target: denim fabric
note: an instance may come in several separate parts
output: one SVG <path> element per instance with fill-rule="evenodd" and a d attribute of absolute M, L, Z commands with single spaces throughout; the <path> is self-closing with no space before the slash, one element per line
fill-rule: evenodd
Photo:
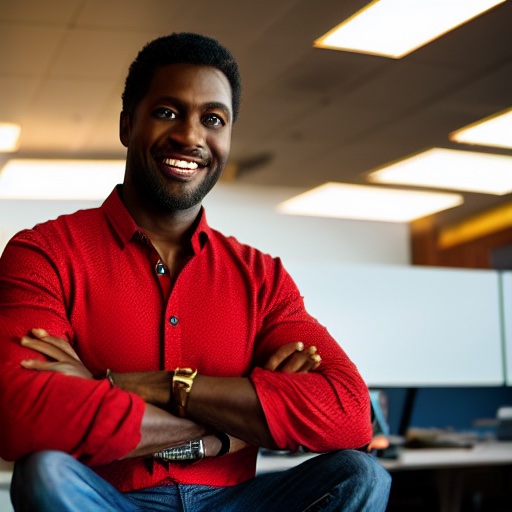
<path fill-rule="evenodd" d="M 161 486 L 125 493 L 121 493 L 85 466 L 66 454 L 56 451 L 46 451 L 33 454 L 16 463 L 11 488 L 11 495 L 15 512 L 106 512 L 115 511 L 132 512 L 144 510 L 158 512 L 243 512 L 247 511 L 276 512 L 332 512 L 336 511 L 355 512 L 384 512 L 388 501 L 391 479 L 389 475 L 371 455 L 362 452 L 347 450 L 320 455 L 286 471 L 262 474 L 244 483 L 230 487 L 215 487 L 196 485 Z"/>

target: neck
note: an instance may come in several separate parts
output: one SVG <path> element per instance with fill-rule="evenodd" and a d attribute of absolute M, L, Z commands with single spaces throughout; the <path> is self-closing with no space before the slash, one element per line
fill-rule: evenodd
<path fill-rule="evenodd" d="M 187 258 L 192 253 L 191 236 L 201 209 L 201 204 L 196 205 L 189 209 L 169 212 L 163 212 L 150 207 L 146 207 L 136 198 L 131 196 L 128 191 L 121 187 L 121 197 L 126 207 L 138 226 L 142 229 L 151 241 L 163 261 L 170 270 L 183 266 L 178 263 Z"/>

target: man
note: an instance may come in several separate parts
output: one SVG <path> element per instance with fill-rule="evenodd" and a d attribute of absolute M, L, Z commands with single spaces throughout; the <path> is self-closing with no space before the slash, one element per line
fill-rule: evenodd
<path fill-rule="evenodd" d="M 210 228 L 201 202 L 220 176 L 228 158 L 232 127 L 239 110 L 240 82 L 236 63 L 230 53 L 213 39 L 185 32 L 157 39 L 140 51 L 126 79 L 119 135 L 127 151 L 125 178 L 101 207 L 67 215 L 17 234 L 6 247 L 0 263 L 0 407 L 2 418 L 0 456 L 16 462 L 11 491 L 15 510 L 71 511 L 76 510 L 190 510 L 221 511 L 384 510 L 389 490 L 389 476 L 364 449 L 371 439 L 368 391 L 354 365 L 322 326 L 306 313 L 300 293 L 280 262 Z M 254 477 L 258 447 L 296 450 L 300 447 L 323 454 L 287 472 Z"/>

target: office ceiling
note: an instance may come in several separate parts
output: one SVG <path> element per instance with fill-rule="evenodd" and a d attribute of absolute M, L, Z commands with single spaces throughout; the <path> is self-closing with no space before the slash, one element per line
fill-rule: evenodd
<path fill-rule="evenodd" d="M 124 150 L 117 138 L 121 91 L 128 65 L 145 42 L 157 36 L 176 31 L 197 31 L 217 38 L 232 50 L 240 64 L 244 86 L 241 116 L 234 129 L 232 160 L 238 167 L 237 181 L 247 184 L 309 188 L 330 181 L 364 184 L 367 173 L 378 166 L 433 146 L 458 147 L 446 137 L 452 131 L 512 105 L 512 5 L 509 1 L 400 60 L 345 52 L 312 48 L 312 41 L 368 3 L 364 0 L 260 0 L 256 2 L 227 0 L 0 0 L 0 121 L 21 122 L 23 129 L 19 156 L 98 157 L 124 157 Z M 503 197 L 464 193 L 465 204 L 436 216 L 439 224 L 453 223 L 469 215 L 511 200 L 511 194 Z M 503 150 L 495 152 L 512 155 L 512 151 Z"/>

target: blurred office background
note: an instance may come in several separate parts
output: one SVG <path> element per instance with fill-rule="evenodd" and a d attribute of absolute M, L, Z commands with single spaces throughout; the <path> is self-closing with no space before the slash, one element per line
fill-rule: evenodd
<path fill-rule="evenodd" d="M 367 11 L 379 2 L 326 0 L 239 1 L 235 0 L 0 0 L 0 129 L 14 127 L 18 139 L 0 152 L 0 252 L 14 232 L 61 214 L 101 204 L 115 183 L 121 182 L 125 151 L 118 139 L 118 122 L 125 75 L 138 50 L 150 39 L 175 31 L 195 31 L 217 38 L 230 48 L 240 64 L 243 82 L 241 117 L 234 126 L 231 159 L 221 182 L 204 203 L 212 226 L 279 257 L 297 273 L 297 283 L 309 287 L 305 276 L 332 267 L 357 277 L 383 271 L 383 286 L 391 293 L 379 295 L 374 280 L 335 281 L 320 275 L 312 294 L 325 292 L 334 308 L 358 291 L 361 316 L 369 326 L 378 315 L 392 316 L 396 333 L 415 332 L 401 303 L 393 304 L 393 269 L 426 269 L 483 276 L 487 292 L 480 295 L 477 281 L 465 297 L 461 289 L 445 307 L 463 324 L 481 316 L 491 327 L 467 343 L 455 329 L 448 341 L 432 345 L 443 352 L 453 340 L 452 361 L 481 358 L 482 365 L 451 381 L 431 368 L 431 381 L 402 378 L 396 368 L 411 366 L 406 343 L 395 345 L 391 335 L 355 349 L 369 383 L 387 391 L 391 432 L 398 434 L 410 387 L 417 389 L 409 425 L 489 432 L 498 407 L 512 405 L 511 348 L 504 331 L 512 310 L 505 310 L 498 296 L 510 282 L 501 278 L 512 269 L 512 89 L 511 2 L 482 2 L 482 12 L 403 55 L 389 55 L 366 49 L 319 47 L 319 39 L 361 11 Z M 325 192 L 328 184 L 334 184 L 333 206 L 322 195 L 316 211 L 306 211 L 291 201 L 308 192 Z M 493 120 L 503 120 L 495 138 L 473 139 L 462 130 Z M 406 30 L 391 28 L 398 15 L 380 16 L 378 26 L 402 35 Z M 447 1 L 430 3 L 440 10 L 436 17 L 444 20 Z M 416 303 L 426 308 L 440 299 L 432 289 L 427 301 Z M 417 171 L 427 172 L 425 182 L 406 181 Z M 450 175 L 455 171 L 453 180 L 436 182 L 429 174 Z M 321 320 L 324 312 L 311 301 L 311 307 Z M 348 331 L 342 323 L 333 329 L 341 333 Z M 411 333 L 411 346 L 418 342 L 420 338 Z M 397 177 L 380 171 L 400 171 Z M 73 167 L 76 162 L 94 167 Z M 471 315 L 460 308 L 473 307 Z"/>

